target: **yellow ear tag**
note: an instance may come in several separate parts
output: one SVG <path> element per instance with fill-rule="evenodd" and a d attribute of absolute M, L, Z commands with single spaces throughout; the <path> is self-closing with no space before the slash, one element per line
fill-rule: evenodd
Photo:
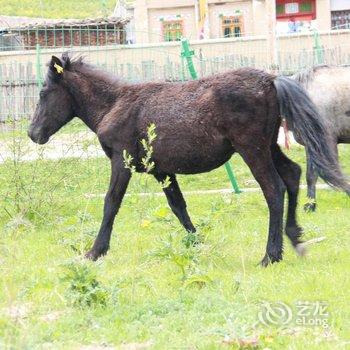
<path fill-rule="evenodd" d="M 54 64 L 54 68 L 56 68 L 58 74 L 62 74 L 64 69 L 62 68 L 64 67 L 62 67 L 56 63 Z"/>

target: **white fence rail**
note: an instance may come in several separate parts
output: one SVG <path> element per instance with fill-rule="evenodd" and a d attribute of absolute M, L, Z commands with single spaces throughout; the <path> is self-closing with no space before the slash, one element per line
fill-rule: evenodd
<path fill-rule="evenodd" d="M 181 47 L 179 42 L 138 45 L 128 45 L 68 48 L 73 54 L 86 56 L 87 61 L 100 66 L 126 80 L 131 81 L 169 80 L 171 81 L 188 79 L 188 73 L 181 56 Z M 321 63 L 337 65 L 350 63 L 350 30 L 340 30 L 328 32 L 286 35 L 278 37 L 277 42 L 278 66 L 273 69 L 283 74 L 289 74 Z M 38 91 L 37 81 L 38 59 L 36 50 L 0 52 L 0 121 L 23 118 L 31 115 L 36 103 Z M 191 47 L 195 52 L 195 63 L 199 76 L 203 76 L 238 68 L 244 66 L 250 66 L 266 70 L 270 69 L 267 41 L 265 36 L 196 41 L 191 41 Z M 59 55 L 64 50 L 60 49 L 48 49 L 40 51 L 40 69 L 44 74 L 46 69 L 45 64 L 53 54 Z"/>

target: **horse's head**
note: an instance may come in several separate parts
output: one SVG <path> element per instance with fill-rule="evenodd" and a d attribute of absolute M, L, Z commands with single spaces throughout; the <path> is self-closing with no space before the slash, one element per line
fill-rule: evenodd
<path fill-rule="evenodd" d="M 64 83 L 64 76 L 69 66 L 69 56 L 63 55 L 61 59 L 53 56 L 50 62 L 45 82 L 40 92 L 40 97 L 28 131 L 29 136 L 35 143 L 43 144 L 47 142 L 51 136 L 74 117 L 73 102 L 68 90 Z"/>

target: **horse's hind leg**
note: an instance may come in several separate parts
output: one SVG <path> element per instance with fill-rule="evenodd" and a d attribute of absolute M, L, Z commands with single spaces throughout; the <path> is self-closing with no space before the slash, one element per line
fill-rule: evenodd
<path fill-rule="evenodd" d="M 307 150 L 306 149 L 307 170 L 306 174 L 307 186 L 307 196 L 309 200 L 309 202 L 304 205 L 304 210 L 309 212 L 313 212 L 315 211 L 317 206 L 316 203 L 316 183 L 319 175 L 317 171 L 312 164 Z M 333 148 L 337 161 L 338 161 L 338 147 L 337 140 L 332 138 L 332 142 L 331 147 Z"/>
<path fill-rule="evenodd" d="M 170 183 L 168 187 L 162 188 L 167 198 L 168 203 L 173 212 L 177 217 L 185 229 L 190 232 L 196 232 L 195 228 L 191 221 L 186 208 L 186 203 L 182 194 L 175 175 L 173 174 L 169 175 L 165 174 L 156 174 L 154 175 L 158 182 L 163 183 L 168 175 L 170 179 Z"/>
<path fill-rule="evenodd" d="M 269 208 L 269 227 L 268 240 L 266 250 L 266 254 L 261 262 L 262 266 L 267 266 L 271 262 L 277 262 L 282 260 L 283 246 L 282 228 L 283 222 L 284 196 L 285 190 L 285 186 L 281 178 L 276 169 L 271 155 L 271 151 L 268 145 L 263 145 L 259 147 L 256 145 L 246 145 L 238 148 L 237 149 L 249 167 L 258 183 L 260 184 L 262 190 Z"/>
<path fill-rule="evenodd" d="M 302 230 L 297 223 L 296 215 L 296 211 L 298 198 L 301 170 L 300 166 L 292 161 L 284 154 L 282 152 L 280 148 L 277 144 L 273 144 L 271 148 L 272 155 L 275 166 L 278 172 L 285 184 L 287 188 L 288 198 L 288 210 L 285 230 L 286 234 L 289 238 L 293 246 L 299 254 L 303 254 L 302 246 L 298 244 L 303 243 L 300 239 L 302 234 Z"/>
<path fill-rule="evenodd" d="M 316 209 L 316 183 L 318 178 L 318 174 L 316 170 L 312 164 L 308 153 L 306 149 L 306 154 L 307 168 L 306 172 L 307 188 L 307 196 L 309 200 L 304 206 L 304 210 L 308 212 L 314 212 Z"/>

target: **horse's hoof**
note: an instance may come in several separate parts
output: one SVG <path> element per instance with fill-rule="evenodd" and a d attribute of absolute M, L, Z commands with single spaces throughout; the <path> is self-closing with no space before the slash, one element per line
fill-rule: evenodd
<path fill-rule="evenodd" d="M 304 243 L 302 242 L 297 244 L 294 247 L 295 250 L 298 256 L 303 257 L 306 255 L 307 251 L 307 250 Z"/>
<path fill-rule="evenodd" d="M 271 264 L 277 262 L 281 261 L 282 259 L 282 257 L 277 257 L 269 256 L 267 253 L 261 261 L 260 264 L 262 267 L 266 267 Z"/>
<path fill-rule="evenodd" d="M 260 266 L 265 267 L 267 267 L 270 263 L 270 259 L 268 255 L 266 254 L 262 260 L 261 259 Z"/>
<path fill-rule="evenodd" d="M 89 259 L 90 260 L 95 261 L 99 259 L 101 257 L 107 254 L 108 248 L 95 249 L 93 248 L 85 254 L 85 258 Z"/>
<path fill-rule="evenodd" d="M 85 255 L 85 258 L 92 261 L 96 261 L 98 258 L 99 257 L 94 250 L 92 250 L 88 251 Z"/>
<path fill-rule="evenodd" d="M 315 212 L 316 208 L 316 203 L 314 202 L 308 202 L 310 203 L 306 203 L 304 206 L 304 211 L 307 212 Z"/>
<path fill-rule="evenodd" d="M 294 245 L 295 245 L 302 242 L 298 239 L 302 236 L 303 232 L 303 228 L 302 228 L 299 226 L 288 226 L 285 228 L 285 232 L 286 234 Z"/>

